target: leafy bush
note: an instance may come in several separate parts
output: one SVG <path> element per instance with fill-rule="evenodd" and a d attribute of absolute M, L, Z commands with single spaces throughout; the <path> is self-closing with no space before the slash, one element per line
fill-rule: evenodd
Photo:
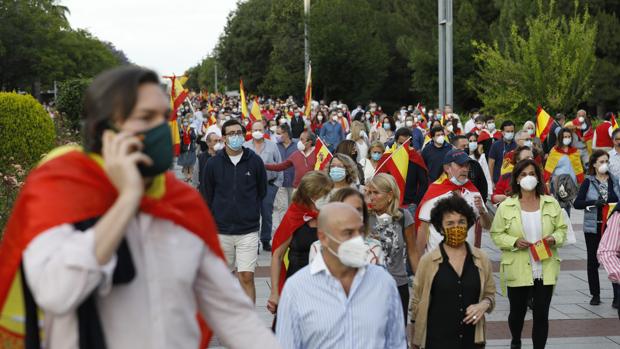
<path fill-rule="evenodd" d="M 0 190 L 0 238 L 16 196 L 29 170 L 40 160 L 42 156 L 54 147 L 56 143 L 56 130 L 52 120 L 42 106 L 31 95 L 21 95 L 14 93 L 0 93 L 0 141 Z"/>
<path fill-rule="evenodd" d="M 28 168 L 40 160 L 42 155 L 54 147 L 56 135 L 53 121 L 43 107 L 31 95 L 21 95 L 14 93 L 0 93 L 0 147 L 0 171 L 4 171 L 12 164 L 16 163 Z"/>
<path fill-rule="evenodd" d="M 58 90 L 57 101 L 57 107 L 58 111 L 65 114 L 70 123 L 72 128 L 76 130 L 80 130 L 80 122 L 81 118 L 84 94 L 91 81 L 90 79 L 73 79 L 61 83 Z"/>

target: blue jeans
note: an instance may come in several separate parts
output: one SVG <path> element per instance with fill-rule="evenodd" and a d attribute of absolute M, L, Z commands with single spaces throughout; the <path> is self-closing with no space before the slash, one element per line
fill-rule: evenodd
<path fill-rule="evenodd" d="M 277 186 L 268 183 L 266 196 L 263 198 L 261 206 L 261 220 L 260 239 L 263 243 L 271 241 L 272 223 L 272 219 L 274 203 L 278 188 Z"/>

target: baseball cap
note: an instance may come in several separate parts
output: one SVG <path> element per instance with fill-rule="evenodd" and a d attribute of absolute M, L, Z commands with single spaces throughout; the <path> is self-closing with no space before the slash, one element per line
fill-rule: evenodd
<path fill-rule="evenodd" d="M 447 164 L 454 162 L 460 165 L 462 165 L 470 161 L 471 159 L 463 150 L 457 149 L 451 149 L 445 156 L 443 162 L 444 165 Z"/>

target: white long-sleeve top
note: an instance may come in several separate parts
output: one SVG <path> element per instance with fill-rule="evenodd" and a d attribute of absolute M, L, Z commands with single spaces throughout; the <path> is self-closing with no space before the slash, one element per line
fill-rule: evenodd
<path fill-rule="evenodd" d="M 253 304 L 241 289 L 237 280 L 231 275 L 224 262 L 209 249 L 200 238 L 174 223 L 140 212 L 127 226 L 126 236 L 137 276 L 129 283 L 112 287 L 112 277 L 117 258 L 100 267 L 95 257 L 94 233 L 92 229 L 82 232 L 67 224 L 52 228 L 37 236 L 28 246 L 23 255 L 27 281 L 37 303 L 45 312 L 45 348 L 78 348 L 77 307 L 93 290 L 97 289 L 97 306 L 108 348 L 198 348 L 200 337 L 196 316 L 198 309 L 220 341 L 229 348 L 279 348 L 276 339 L 255 313 Z"/>

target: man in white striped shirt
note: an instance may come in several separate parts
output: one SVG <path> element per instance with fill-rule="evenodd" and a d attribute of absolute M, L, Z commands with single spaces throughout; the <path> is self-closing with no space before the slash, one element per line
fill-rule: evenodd
<path fill-rule="evenodd" d="M 313 262 L 296 273 L 286 281 L 278 307 L 276 335 L 283 348 L 403 348 L 407 348 L 402 308 L 395 281 L 384 268 L 373 265 L 367 265 L 362 235 L 363 223 L 359 213 L 352 207 L 343 203 L 330 203 L 321 209 L 318 220 L 318 234 L 322 249 Z"/>

